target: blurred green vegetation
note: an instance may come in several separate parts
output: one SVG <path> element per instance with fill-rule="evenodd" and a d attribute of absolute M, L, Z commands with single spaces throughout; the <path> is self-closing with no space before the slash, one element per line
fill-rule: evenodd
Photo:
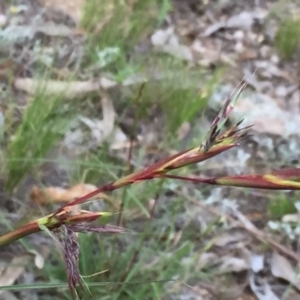
<path fill-rule="evenodd" d="M 132 112 L 136 127 L 149 117 L 148 112 L 158 111 L 157 117 L 164 120 L 158 134 L 165 149 L 181 147 L 177 139 L 176 132 L 183 122 L 197 122 L 213 89 L 221 76 L 221 71 L 212 72 L 209 76 L 199 67 L 192 68 L 182 61 L 169 55 L 154 52 L 151 47 L 141 54 L 135 52 L 135 46 L 145 40 L 162 25 L 167 13 L 172 9 L 171 0 L 102 0 L 100 5 L 98 0 L 89 0 L 86 5 L 81 25 L 88 32 L 84 46 L 87 54 L 74 70 L 85 73 L 90 78 L 97 77 L 100 71 L 120 83 L 130 77 L 145 74 L 155 65 L 159 77 L 146 83 L 140 100 L 136 98 L 140 88 L 140 84 L 122 88 L 112 96 L 119 120 L 123 118 L 127 112 Z M 80 270 L 87 285 L 92 282 L 90 289 L 94 299 L 162 299 L 172 294 L 180 293 L 180 282 L 186 282 L 190 280 L 206 280 L 210 275 L 197 270 L 198 251 L 204 250 L 208 247 L 198 242 L 199 230 L 198 226 L 191 226 L 188 231 L 182 229 L 189 224 L 189 220 L 181 220 L 180 215 L 187 213 L 182 197 L 173 195 L 172 200 L 160 205 L 155 216 L 150 217 L 149 203 L 163 194 L 162 183 L 154 181 L 146 184 L 131 186 L 112 195 L 116 206 L 122 204 L 124 213 L 121 219 L 124 226 L 134 232 L 115 236 L 108 236 L 104 234 L 80 234 Z M 69 102 L 62 96 L 48 96 L 43 93 L 43 82 L 47 82 L 47 76 L 35 75 L 42 81 L 22 112 L 21 119 L 5 130 L 5 154 L 6 162 L 4 168 L 7 191 L 11 192 L 17 189 L 28 174 L 35 174 L 41 164 L 47 161 L 47 155 L 63 138 L 71 122 L 76 115 L 83 113 L 94 118 L 97 113 L 93 107 L 93 95 L 85 99 L 86 106 L 73 99 Z M 74 160 L 67 162 L 72 168 L 70 179 L 71 184 L 83 180 L 88 183 L 98 185 L 103 182 L 108 182 L 125 174 L 127 167 L 123 160 L 114 156 L 107 144 L 103 146 L 83 153 Z M 58 251 L 52 251 L 42 270 L 30 270 L 49 287 L 49 293 L 42 294 L 40 299 L 72 299 L 67 288 L 55 288 L 51 285 L 65 284 L 67 280 L 65 266 Z M 142 147 L 135 151 L 136 169 L 142 164 L 146 150 Z M 97 209 L 116 210 L 107 203 L 96 204 Z M 90 299 L 91 295 L 79 292 L 82 299 Z M 110 221 L 115 224 L 119 216 Z M 75 79 L 79 74 L 71 74 Z M 178 228 L 179 221 L 183 224 Z"/>
<path fill-rule="evenodd" d="M 279 52 L 281 56 L 285 59 L 290 59 L 295 55 L 297 55 L 297 59 L 300 60 L 299 52 L 300 48 L 299 49 L 300 35 L 300 18 L 294 17 L 296 18 L 294 18 L 290 16 L 285 18 L 280 22 L 279 28 L 276 34 L 275 43 L 275 45 Z"/>
<path fill-rule="evenodd" d="M 286 193 L 279 193 L 276 197 L 272 197 L 269 201 L 268 207 L 270 218 L 271 219 L 281 219 L 284 215 L 289 214 L 293 214 L 297 212 L 297 210 L 295 207 L 295 202 L 297 201 L 297 197 L 296 196 L 292 197 L 289 195 L 284 194 Z"/>

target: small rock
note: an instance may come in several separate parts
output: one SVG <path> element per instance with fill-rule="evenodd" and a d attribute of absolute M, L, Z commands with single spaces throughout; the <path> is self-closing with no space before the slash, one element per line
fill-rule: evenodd
<path fill-rule="evenodd" d="M 239 41 L 243 40 L 245 36 L 244 32 L 241 30 L 239 30 L 235 32 L 233 36 L 234 38 L 235 39 Z"/>

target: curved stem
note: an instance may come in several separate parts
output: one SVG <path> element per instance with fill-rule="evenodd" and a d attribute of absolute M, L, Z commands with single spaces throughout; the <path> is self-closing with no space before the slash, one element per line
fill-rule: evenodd
<path fill-rule="evenodd" d="M 19 228 L 4 235 L 0 236 L 0 247 L 15 241 L 28 235 L 41 231 L 41 230 L 37 222 L 36 221 L 27 224 Z"/>

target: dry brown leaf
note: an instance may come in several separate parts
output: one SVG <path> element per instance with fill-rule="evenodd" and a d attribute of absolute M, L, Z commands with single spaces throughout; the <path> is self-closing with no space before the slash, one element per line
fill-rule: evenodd
<path fill-rule="evenodd" d="M 108 89 L 113 87 L 117 85 L 117 83 L 106 78 L 101 78 L 97 80 L 93 81 L 74 81 L 70 82 L 64 81 L 52 80 L 42 81 L 31 78 L 16 78 L 14 84 L 17 89 L 24 91 L 30 94 L 33 94 L 37 91 L 43 91 L 43 95 L 63 95 L 67 98 L 73 98 L 79 95 L 81 95 L 99 90 L 99 88 Z"/>
<path fill-rule="evenodd" d="M 234 247 L 238 248 L 238 246 L 241 246 L 245 244 L 249 243 L 250 239 L 249 235 L 245 232 L 241 230 L 236 230 L 232 232 L 225 232 L 220 235 L 216 237 L 212 240 L 214 244 L 215 245 L 219 247 L 226 247 L 230 248 Z"/>
<path fill-rule="evenodd" d="M 34 255 L 34 262 L 36 266 L 38 269 L 42 269 L 44 265 L 45 259 L 44 261 L 44 257 L 45 255 L 46 257 L 49 253 L 44 253 L 43 252 L 44 256 L 43 255 L 37 251 L 33 249 L 31 250 L 28 251 L 28 252 Z M 43 251 L 45 252 L 45 250 Z"/>
<path fill-rule="evenodd" d="M 79 35 L 83 35 L 84 32 L 80 29 L 76 29 L 70 28 L 66 26 L 63 24 L 56 24 L 52 22 L 47 22 L 42 25 L 36 26 L 28 26 L 28 30 L 30 30 L 34 31 L 38 33 L 42 33 L 49 36 L 68 36 Z M 23 24 L 22 26 L 26 31 L 26 26 L 25 28 Z"/>
<path fill-rule="evenodd" d="M 127 149 L 132 147 L 136 147 L 138 144 L 138 142 L 134 141 L 133 142 L 129 141 L 126 135 L 124 134 L 120 128 L 116 128 L 115 133 L 114 131 L 114 136 L 110 145 L 110 148 L 113 150 Z"/>
<path fill-rule="evenodd" d="M 103 144 L 103 142 L 109 138 L 110 148 L 115 150 L 133 146 L 130 142 L 127 137 L 122 130 L 117 127 L 114 131 L 115 119 L 116 114 L 114 109 L 113 102 L 108 93 L 103 90 L 99 93 L 102 97 L 101 100 L 103 119 L 101 120 L 95 119 L 91 119 L 84 117 L 80 117 L 80 120 L 87 126 L 88 126 L 92 133 L 93 138 L 96 140 L 98 146 Z"/>
<path fill-rule="evenodd" d="M 272 290 L 269 284 L 265 279 L 261 280 L 260 285 L 257 285 L 256 282 L 256 278 L 254 273 L 250 273 L 249 280 L 249 284 L 251 289 L 256 296 L 258 300 L 280 300 L 277 296 Z"/>
<path fill-rule="evenodd" d="M 206 267 L 210 266 L 219 262 L 219 258 L 218 255 L 212 252 L 206 252 L 201 254 L 198 260 L 197 266 L 197 270 L 200 270 Z"/>
<path fill-rule="evenodd" d="M 39 204 L 47 204 L 53 202 L 58 203 L 62 203 L 69 202 L 75 199 L 83 196 L 96 190 L 97 188 L 96 186 L 89 184 L 80 183 L 80 184 L 75 185 L 68 189 L 66 189 L 59 187 L 47 187 L 42 189 L 34 185 L 31 190 L 30 195 L 31 200 Z M 104 193 L 100 193 L 90 199 L 100 198 L 111 204 L 116 208 L 117 205 L 113 199 Z"/>
<path fill-rule="evenodd" d="M 99 89 L 108 90 L 118 85 L 118 83 L 108 78 L 104 77 L 99 78 L 94 80 L 84 81 L 75 81 L 67 82 L 69 81 L 51 80 L 47 79 L 46 81 L 39 80 L 32 78 L 16 78 L 14 82 L 14 86 L 18 89 L 26 92 L 30 94 L 33 94 L 38 91 L 42 91 L 44 95 L 48 96 L 51 95 L 63 95 L 67 98 L 71 99 L 79 95 L 82 95 L 99 90 Z M 139 76 L 133 76 L 128 78 L 123 81 L 121 85 L 125 86 L 129 86 L 135 84 L 141 83 L 147 81 L 146 78 L 139 74 Z"/>
<path fill-rule="evenodd" d="M 297 274 L 291 264 L 285 257 L 274 251 L 272 258 L 271 265 L 271 271 L 273 275 L 273 276 L 284 279 L 292 284 L 299 290 L 300 290 L 300 281 L 297 275 Z"/>
<path fill-rule="evenodd" d="M 86 2 L 86 0 L 63 0 L 65 1 L 59 0 L 39 0 L 43 5 L 52 9 L 60 11 L 68 15 L 78 24 L 80 21 L 82 17 L 82 13 Z"/>
<path fill-rule="evenodd" d="M 8 286 L 13 284 L 16 280 L 23 272 L 26 264 L 30 261 L 32 255 L 28 254 L 24 254 L 13 258 L 10 264 L 1 272 L 0 277 L 0 286 Z M 0 290 L 0 295 L 3 291 Z"/>
<path fill-rule="evenodd" d="M 167 53 L 181 59 L 192 62 L 194 58 L 193 54 L 190 48 L 184 45 L 180 44 L 179 38 L 175 35 L 175 31 L 174 27 L 170 27 L 166 29 L 160 29 L 154 33 L 151 37 L 151 41 L 153 45 L 154 46 L 159 50 L 163 52 Z"/>
<path fill-rule="evenodd" d="M 102 119 L 103 124 L 103 128 L 105 128 L 105 129 L 102 133 L 102 140 L 106 140 L 111 133 L 114 127 L 115 115 L 116 115 L 115 112 L 112 101 L 108 94 L 103 91 L 102 92 L 102 97 L 101 102 L 102 106 L 103 120 Z"/>
<path fill-rule="evenodd" d="M 34 185 L 30 193 L 30 196 L 32 200 L 40 204 L 45 204 L 51 202 L 68 202 L 73 200 L 74 199 L 85 195 L 96 190 L 97 188 L 96 186 L 88 184 L 84 184 L 80 183 L 68 189 L 66 189 L 59 187 L 48 187 L 44 189 L 40 189 L 39 187 L 35 186 Z M 102 193 L 98 197 L 102 197 Z"/>
<path fill-rule="evenodd" d="M 225 256 L 220 259 L 220 265 L 218 269 L 219 272 L 224 273 L 239 272 L 250 269 L 249 268 L 249 263 L 245 260 L 247 259 L 242 258 L 227 256 Z"/>
<path fill-rule="evenodd" d="M 80 119 L 85 125 L 89 127 L 92 133 L 92 135 L 95 139 L 98 145 L 101 145 L 111 134 L 114 128 L 115 114 L 115 109 L 114 111 L 113 103 L 111 99 L 107 93 L 101 92 L 102 99 L 101 99 L 103 118 L 102 120 L 95 119 L 91 119 L 84 117 L 80 117 Z"/>

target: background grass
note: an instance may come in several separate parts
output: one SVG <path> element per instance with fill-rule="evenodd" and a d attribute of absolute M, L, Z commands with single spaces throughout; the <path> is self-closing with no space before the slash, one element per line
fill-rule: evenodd
<path fill-rule="evenodd" d="M 172 9 L 170 1 L 166 0 L 139 1 L 102 1 L 87 1 L 81 25 L 88 33 L 85 45 L 87 56 L 74 67 L 74 78 L 82 76 L 81 71 L 88 77 L 96 77 L 100 69 L 114 79 L 121 82 L 130 76 L 147 71 L 149 67 L 156 65 L 165 78 L 147 83 L 138 104 L 136 97 L 140 86 L 132 86 L 112 95 L 118 115 L 118 122 L 131 116 L 134 124 L 132 131 L 136 132 L 141 124 L 154 112 L 163 120 L 162 126 L 157 134 L 159 142 L 158 151 L 183 148 L 177 138 L 177 131 L 184 121 L 198 122 L 211 91 L 218 81 L 220 71 L 206 77 L 200 68 L 189 69 L 186 64 L 171 56 L 155 53 L 150 49 L 141 55 L 135 52 L 135 46 L 141 42 L 162 25 L 167 13 Z M 163 299 L 169 295 L 180 292 L 180 283 L 210 276 L 197 270 L 197 259 L 203 246 L 198 238 L 199 228 L 181 217 L 189 211 L 185 206 L 185 200 L 175 194 L 170 202 L 164 195 L 166 189 L 162 182 L 155 181 L 130 187 L 112 194 L 117 204 L 124 204 L 121 224 L 134 231 L 116 236 L 100 234 L 79 234 L 81 247 L 80 260 L 80 269 L 83 276 L 95 275 L 84 279 L 88 286 L 89 282 L 96 284 L 89 289 L 95 299 Z M 29 174 L 35 174 L 36 181 L 39 168 L 43 163 L 48 162 L 48 154 L 60 144 L 73 119 L 78 113 L 99 118 L 99 113 L 93 109 L 93 94 L 79 104 L 75 100 L 71 103 L 64 100 L 63 95 L 56 97 L 44 95 L 42 83 L 22 113 L 19 121 L 13 126 L 5 129 L 3 142 L 6 162 L 2 176 L 5 180 L 6 193 L 12 193 L 16 191 Z M 59 161 L 60 167 L 69 169 L 72 164 L 69 180 L 71 185 L 85 178 L 85 182 L 98 185 L 116 179 L 127 172 L 127 163 L 115 157 L 109 150 L 108 144 L 91 151 L 86 151 L 71 161 Z M 39 289 L 39 299 L 71 299 L 68 289 L 51 286 L 67 283 L 65 267 L 58 250 L 54 247 L 43 269 L 38 271 L 32 266 L 30 270 L 47 289 Z M 142 146 L 134 152 L 137 168 L 147 163 L 146 149 Z M 153 215 L 149 206 L 154 201 L 158 203 Z M 51 78 L 51 72 L 46 75 L 36 74 L 41 79 Z M 113 284 L 108 282 L 141 282 L 134 284 Z M 114 211 L 115 209 L 101 203 L 101 208 Z M 81 295 L 82 299 L 90 299 L 89 292 Z M 110 222 L 116 223 L 120 216 L 116 215 Z M 105 22 L 100 31 L 99 20 Z M 16 290 L 22 291 L 24 287 L 15 286 Z M 179 282 L 159 282 L 160 281 L 176 280 Z M 201 92 L 198 86 L 202 83 Z"/>
<path fill-rule="evenodd" d="M 191 204 L 187 200 L 173 192 L 171 197 L 166 196 L 166 192 L 170 192 L 173 182 L 154 181 L 145 184 L 135 185 L 113 193 L 113 197 L 118 205 L 123 204 L 123 216 L 115 215 L 109 222 L 115 224 L 119 219 L 122 225 L 133 231 L 115 236 L 100 234 L 79 234 L 81 249 L 80 258 L 80 271 L 89 287 L 94 299 L 152 299 L 167 299 L 180 293 L 185 282 L 207 281 L 216 274 L 200 269 L 198 263 L 199 256 L 213 245 L 204 243 L 205 238 L 219 230 L 219 219 L 204 228 L 190 221 Z M 117 114 L 117 124 L 130 120 L 134 134 L 138 132 L 140 124 L 149 123 L 156 117 L 162 120 L 157 132 L 157 151 L 163 154 L 175 149 L 182 149 L 183 141 L 178 141 L 177 132 L 183 122 L 198 124 L 211 93 L 218 83 L 224 71 L 219 69 L 208 75 L 199 67 L 190 67 L 180 60 L 165 54 L 156 53 L 149 48 L 143 53 L 136 52 L 136 45 L 143 42 L 157 29 L 162 25 L 168 12 L 173 9 L 170 0 L 139 0 L 135 1 L 107 0 L 89 0 L 86 5 L 81 25 L 87 32 L 87 38 L 84 45 L 87 54 L 74 68 L 74 78 L 95 78 L 104 73 L 116 81 L 121 82 L 133 75 L 146 73 L 152 66 L 156 66 L 162 76 L 160 80 L 154 80 L 147 83 L 140 99 L 136 99 L 140 86 L 125 87 L 111 94 Z M 100 113 L 95 107 L 95 102 L 100 100 L 97 95 L 91 95 L 79 101 L 66 102 L 62 96 L 53 97 L 45 96 L 41 85 L 19 117 L 18 122 L 13 122 L 11 110 L 7 110 L 6 121 L 2 141 L 4 150 L 1 154 L 6 162 L 1 167 L 1 177 L 5 182 L 6 192 L 11 194 L 19 188 L 28 174 L 37 174 L 40 166 L 46 162 L 58 162 L 62 168 L 71 169 L 68 179 L 71 185 L 79 182 L 84 178 L 85 182 L 97 185 L 108 182 L 124 175 L 129 170 L 126 161 L 114 155 L 107 144 L 92 150 L 88 150 L 71 160 L 59 161 L 49 159 L 48 155 L 52 149 L 59 146 L 73 119 L 79 114 L 94 118 L 100 118 Z M 65 284 L 67 280 L 64 263 L 54 245 L 51 253 L 41 271 L 32 266 L 30 271 L 37 277 L 37 283 L 29 287 L 39 289 L 39 299 L 71 299 L 70 294 Z M 276 43 L 278 50 L 285 59 L 291 58 L 299 47 L 298 35 L 299 20 L 283 20 L 281 27 L 277 34 Z M 285 195 L 270 203 L 269 212 L 272 217 L 279 218 L 284 214 L 294 212 L 294 207 Z M 148 163 L 147 149 L 141 146 L 134 150 L 135 169 Z M 115 208 L 103 203 L 94 203 L 92 208 L 115 211 Z M 183 144 L 185 148 L 200 142 L 198 131 L 196 142 L 192 138 Z M 91 299 L 89 293 L 79 294 L 84 299 Z M 185 188 L 184 184 L 176 183 L 176 188 L 180 190 Z M 52 75 L 36 74 L 45 80 Z M 14 290 L 24 290 L 23 286 L 13 286 Z M 151 210 L 152 203 L 157 203 L 153 214 Z"/>

